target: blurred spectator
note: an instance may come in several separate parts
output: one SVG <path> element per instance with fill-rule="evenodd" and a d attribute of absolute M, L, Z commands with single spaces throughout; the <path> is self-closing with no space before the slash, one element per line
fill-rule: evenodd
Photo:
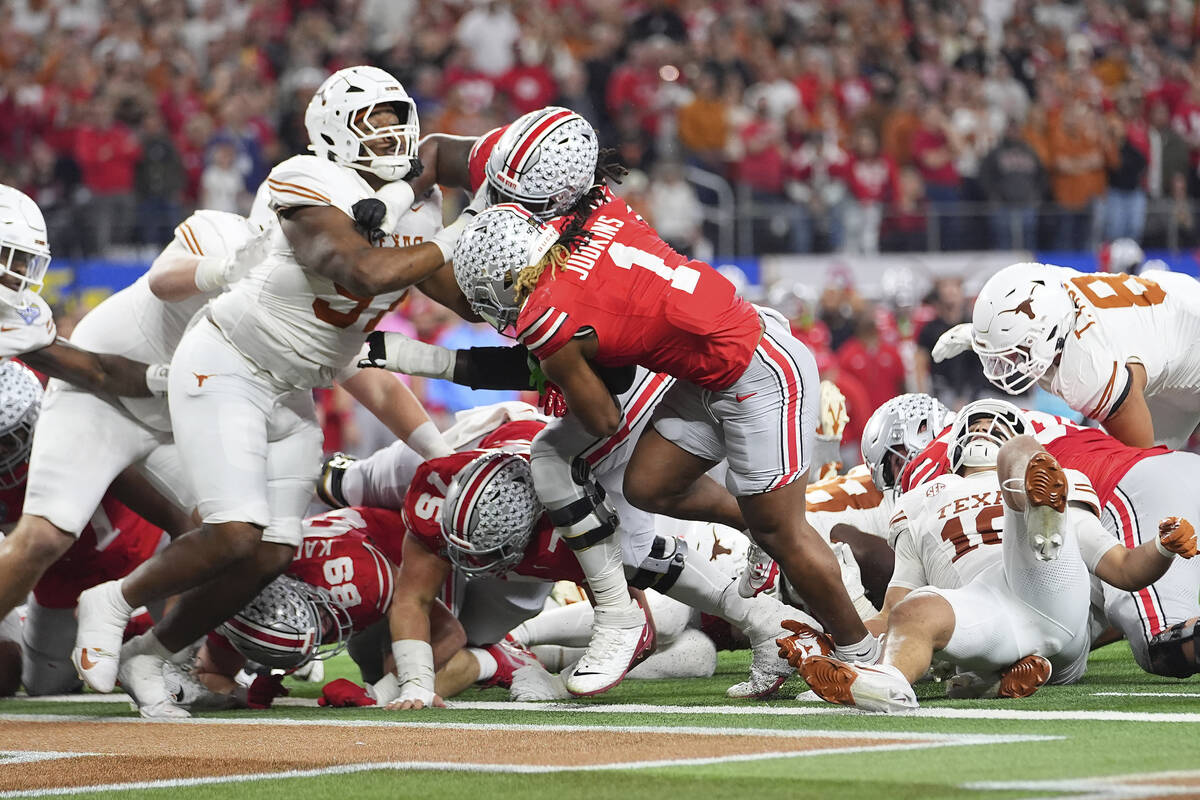
<path fill-rule="evenodd" d="M 978 357 L 971 350 L 939 363 L 933 363 L 931 352 L 940 336 L 955 325 L 970 321 L 970 307 L 964 294 L 962 278 L 957 277 L 946 277 L 936 280 L 928 301 L 936 315 L 922 327 L 918 334 L 915 365 L 917 391 L 930 393 L 939 398 L 948 408 L 955 410 L 978 397 L 989 385 L 983 376 Z"/>
<path fill-rule="evenodd" d="M 683 20 L 667 0 L 650 0 L 645 11 L 633 19 L 629 29 L 631 40 L 639 40 L 657 36 L 663 36 L 681 44 L 687 40 L 687 30 Z"/>
<path fill-rule="evenodd" d="M 518 45 L 519 62 L 502 75 L 496 83 L 496 88 L 507 96 L 513 113 L 519 115 L 541 108 L 551 103 L 558 95 L 558 86 L 546 63 L 549 54 L 544 43 L 535 39 L 527 38 Z"/>
<path fill-rule="evenodd" d="M 961 180 L 955 162 L 959 149 L 955 131 L 939 102 L 931 99 L 926 101 L 923 106 L 920 125 L 914 133 L 912 143 L 913 160 L 923 179 L 926 197 L 937 222 L 941 249 L 957 249 L 960 245 Z"/>
<path fill-rule="evenodd" d="M 990 213 L 991 245 L 997 249 L 1036 249 L 1037 207 L 1041 201 L 1045 190 L 1045 171 L 1037 154 L 1021 135 L 1020 127 L 1015 120 L 1010 121 L 1001 139 L 982 161 L 979 173 L 980 184 L 991 206 Z"/>
<path fill-rule="evenodd" d="M 696 75 L 693 99 L 680 107 L 677 113 L 677 128 L 679 139 L 689 157 L 694 159 L 707 169 L 720 169 L 724 160 L 724 152 L 729 136 L 729 122 L 725 102 L 720 94 L 717 77 L 711 70 L 703 69 Z"/>
<path fill-rule="evenodd" d="M 1059 208 L 1053 218 L 1057 232 L 1054 242 L 1056 250 L 1082 250 L 1091 248 L 1096 202 L 1106 190 L 1106 140 L 1096 115 L 1080 100 L 1074 100 L 1064 108 L 1057 123 L 1051 122 L 1047 133 L 1048 162 L 1053 197 Z"/>
<path fill-rule="evenodd" d="M 869 304 L 862 307 L 857 313 L 853 335 L 836 350 L 837 363 L 842 372 L 854 376 L 865 388 L 869 398 L 870 410 L 867 416 L 889 399 L 905 391 L 905 368 L 898 348 L 881 337 L 877 322 L 874 305 Z"/>
<path fill-rule="evenodd" d="M 1172 175 L 1170 209 L 1172 228 L 1177 231 L 1176 240 L 1165 242 L 1168 246 L 1184 248 L 1194 248 L 1200 245 L 1200 235 L 1197 228 L 1194 205 L 1187 193 L 1187 182 L 1184 175 L 1176 173 Z"/>
<path fill-rule="evenodd" d="M 817 229 L 825 230 L 830 250 L 841 250 L 845 239 L 843 225 L 844 209 L 849 193 L 845 178 L 849 155 L 839 144 L 840 131 L 827 114 L 824 129 L 805 133 L 788 157 L 786 191 L 793 204 L 794 219 L 791 236 L 792 249 L 796 252 L 814 252 Z"/>
<path fill-rule="evenodd" d="M 856 130 L 849 160 L 844 168 L 851 198 L 845 205 L 843 250 L 871 255 L 878 252 L 883 209 L 896 195 L 897 174 L 895 165 L 888 156 L 879 154 L 876 136 L 871 129 L 863 127 Z"/>
<path fill-rule="evenodd" d="M 237 151 L 231 142 L 219 141 L 211 148 L 211 158 L 201 177 L 200 184 L 200 207 L 232 213 L 244 214 L 248 212 L 251 198 L 246 190 L 242 174 L 236 165 Z"/>
<path fill-rule="evenodd" d="M 1103 200 L 1104 216 L 1103 238 L 1107 241 L 1127 237 L 1139 242 L 1142 238 L 1147 214 L 1147 196 L 1144 186 L 1144 178 L 1147 172 L 1149 141 L 1147 126 L 1134 116 L 1131 99 L 1121 98 L 1117 104 L 1118 113 L 1108 118 L 1111 155 L 1109 161 L 1108 188 Z"/>
<path fill-rule="evenodd" d="M 112 102 L 102 99 L 88 108 L 86 120 L 75 133 L 74 156 L 81 169 L 83 184 L 90 193 L 87 212 L 93 235 L 91 252 L 104 254 L 112 243 L 127 243 L 136 211 L 136 201 L 134 193 L 134 171 L 141 154 L 141 147 L 135 135 L 123 123 L 114 120 Z"/>
<path fill-rule="evenodd" d="M 180 155 L 167 131 L 162 116 L 152 111 L 143 121 L 141 141 L 142 156 L 136 167 L 135 184 L 138 200 L 138 224 L 140 231 L 140 240 L 143 244 L 163 246 L 172 239 L 174 227 L 183 219 L 182 196 L 186 178 Z"/>
<path fill-rule="evenodd" d="M 923 181 L 919 172 L 912 166 L 901 167 L 898 173 L 896 197 L 884 221 L 881 238 L 883 249 L 889 251 L 913 252 L 928 250 L 927 237 L 928 220 Z"/>
<path fill-rule="evenodd" d="M 504 0 L 483 0 L 473 3 L 473 7 L 459 21 L 455 31 L 456 39 L 470 55 L 470 63 L 478 71 L 489 76 L 500 77 L 514 65 L 514 48 L 521 35 L 520 24 Z"/>
<path fill-rule="evenodd" d="M 913 139 L 921 124 L 920 110 L 922 103 L 919 89 L 915 83 L 907 83 L 900 86 L 897 102 L 885 118 L 882 130 L 882 151 L 898 165 L 907 165 L 913 162 Z"/>
<path fill-rule="evenodd" d="M 695 190 L 684 178 L 683 166 L 677 162 L 659 162 L 649 186 L 647 200 L 654 226 L 660 235 L 672 248 L 685 255 L 694 256 L 701 239 L 701 227 L 703 220 L 703 211 Z"/>

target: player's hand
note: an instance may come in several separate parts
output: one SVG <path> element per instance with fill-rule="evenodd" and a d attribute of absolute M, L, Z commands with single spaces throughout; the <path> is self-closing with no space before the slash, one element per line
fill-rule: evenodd
<path fill-rule="evenodd" d="M 568 409 L 565 397 L 557 385 L 547 382 L 539 396 L 539 407 L 544 415 L 554 417 L 563 417 L 568 413 Z"/>
<path fill-rule="evenodd" d="M 377 191 L 375 197 L 385 205 L 386 213 L 382 215 L 377 225 L 381 228 L 380 235 L 385 235 L 393 231 L 401 218 L 411 210 L 415 200 L 415 191 L 408 180 L 400 180 L 387 183 Z"/>
<path fill-rule="evenodd" d="M 382 228 L 388 209 L 384 201 L 377 198 L 364 198 L 355 203 L 352 208 L 355 225 L 355 230 L 365 237 L 372 246 L 378 245 L 383 239 L 385 234 Z"/>
<path fill-rule="evenodd" d="M 444 700 L 435 692 L 429 691 L 416 686 L 412 683 L 407 683 L 402 687 L 400 696 L 386 706 L 387 710 L 419 710 L 425 708 L 447 708 Z"/>
<path fill-rule="evenodd" d="M 797 668 L 808 658 L 814 655 L 829 655 L 833 652 L 834 646 L 831 637 L 806 623 L 791 619 L 785 619 L 781 625 L 786 629 L 792 631 L 793 634 L 776 639 L 776 643 L 779 647 L 779 656 L 787 661 L 792 667 Z"/>
<path fill-rule="evenodd" d="M 938 363 L 961 354 L 971 349 L 972 345 L 973 332 L 971 323 L 961 323 L 951 328 L 941 335 L 931 351 L 933 361 Z"/>
<path fill-rule="evenodd" d="M 457 219 L 436 233 L 430 240 L 441 249 L 445 261 L 451 261 L 454 249 L 459 239 L 476 216 L 487 207 L 486 192 L 487 187 L 486 182 L 475 194 L 470 204 L 462 211 Z"/>
<path fill-rule="evenodd" d="M 372 331 L 358 354 L 357 367 L 362 368 L 379 368 L 410 375 L 451 380 L 454 372 L 455 352 L 446 348 L 418 341 L 398 332 Z"/>
<path fill-rule="evenodd" d="M 226 286 L 233 284 L 242 278 L 255 266 L 262 262 L 268 254 L 273 230 L 269 228 L 261 231 L 245 241 L 227 258 L 222 270 L 222 278 Z"/>
<path fill-rule="evenodd" d="M 318 705 L 332 707 L 358 707 L 376 705 L 376 700 L 369 696 L 365 688 L 345 678 L 340 678 L 326 684 L 322 689 L 322 693 L 318 701 Z"/>
<path fill-rule="evenodd" d="M 1171 516 L 1159 521 L 1159 537 L 1158 541 L 1160 552 L 1164 550 L 1172 554 L 1188 559 L 1197 555 L 1197 539 L 1195 531 L 1192 525 L 1186 518 Z"/>
<path fill-rule="evenodd" d="M 246 701 L 247 706 L 252 709 L 265 709 L 271 707 L 273 700 L 277 697 L 290 695 L 290 691 L 282 685 L 283 675 L 273 675 L 269 673 L 259 673 L 247 690 Z"/>
<path fill-rule="evenodd" d="M 818 434 L 824 437 L 833 437 L 840 441 L 845 428 L 849 422 L 845 398 L 840 389 L 830 380 L 821 380 L 820 384 L 819 405 L 820 413 L 819 417 Z"/>

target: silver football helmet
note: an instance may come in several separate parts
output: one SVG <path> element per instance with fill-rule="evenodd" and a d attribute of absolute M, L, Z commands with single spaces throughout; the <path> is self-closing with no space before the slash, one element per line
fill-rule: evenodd
<path fill-rule="evenodd" d="M 516 280 L 523 269 L 541 260 L 559 237 L 556 229 L 539 221 L 528 211 L 518 204 L 506 203 L 486 209 L 475 218 L 457 242 L 453 254 L 453 269 L 458 285 L 474 311 L 495 327 L 499 332 L 511 335 L 520 311 L 515 289 Z"/>
<path fill-rule="evenodd" d="M 874 412 L 864 426 L 861 442 L 863 461 L 870 471 L 874 483 L 881 492 L 895 488 L 904 468 L 912 458 L 929 444 L 953 419 L 953 414 L 937 399 L 927 394 L 911 393 L 891 398 Z"/>
<path fill-rule="evenodd" d="M 305 124 L 310 140 L 310 149 L 318 156 L 350 168 L 374 174 L 387 181 L 400 180 L 409 174 L 417 162 L 420 130 L 416 106 L 399 81 L 383 70 L 369 66 L 355 66 L 340 70 L 324 80 L 306 109 Z M 379 106 L 390 106 L 398 118 L 398 123 L 376 128 L 368 119 Z M 387 147 L 387 152 L 375 152 L 380 145 Z"/>
<path fill-rule="evenodd" d="M 440 516 L 440 524 L 449 559 L 466 574 L 502 574 L 522 561 L 536 522 L 544 510 L 534 490 L 531 469 L 527 460 L 516 454 L 497 451 L 482 455 L 460 470 L 451 483 Z"/>
<path fill-rule="evenodd" d="M 950 433 L 949 462 L 951 472 L 958 474 L 963 467 L 988 467 L 995 466 L 1001 446 L 1005 442 L 1018 436 L 1030 433 L 1031 426 L 1025 414 L 1013 404 L 1001 400 L 983 399 L 968 404 L 961 409 L 955 419 Z"/>
<path fill-rule="evenodd" d="M 593 185 L 598 158 L 598 142 L 595 130 L 582 116 L 565 108 L 551 106 L 525 114 L 510 124 L 497 142 L 485 164 L 489 204 L 517 202 L 543 220 L 563 214 Z"/>
<path fill-rule="evenodd" d="M 32 295 L 40 292 L 51 258 L 46 225 L 43 215 L 34 201 L 22 192 L 10 186 L 0 184 L 0 300 L 19 308 L 28 307 Z"/>
<path fill-rule="evenodd" d="M 345 649 L 353 625 L 346 609 L 335 601 L 328 591 L 283 574 L 270 584 L 251 602 L 217 629 L 247 659 L 269 668 L 294 670 L 314 660 L 328 659 Z"/>

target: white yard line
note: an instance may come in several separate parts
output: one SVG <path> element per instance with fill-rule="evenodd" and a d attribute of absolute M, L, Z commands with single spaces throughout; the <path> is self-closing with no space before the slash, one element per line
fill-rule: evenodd
<path fill-rule="evenodd" d="M 989 781 L 962 784 L 961 788 L 982 791 L 1017 791 L 1050 792 L 1055 794 L 1031 797 L 1024 800 L 1048 800 L 1053 797 L 1062 800 L 1137 800 L 1141 798 L 1155 798 L 1167 796 L 1186 796 L 1195 797 L 1200 786 L 1200 771 L 1179 771 L 1173 772 L 1130 774 L 1111 777 L 1046 780 Z M 1190 784 L 1170 783 L 1181 778 L 1195 780 Z M 1062 792 L 1072 793 L 1063 797 Z"/>
<path fill-rule="evenodd" d="M 1094 692 L 1091 696 L 1100 697 L 1169 697 L 1192 698 L 1200 698 L 1200 693 L 1196 692 Z"/>

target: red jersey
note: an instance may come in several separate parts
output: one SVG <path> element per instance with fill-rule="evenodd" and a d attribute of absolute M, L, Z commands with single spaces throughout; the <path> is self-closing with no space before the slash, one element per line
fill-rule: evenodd
<path fill-rule="evenodd" d="M 605 200 L 590 216 L 586 224 L 592 239 L 577 247 L 561 267 L 546 270 L 522 308 L 517 322 L 518 338 L 539 360 L 548 357 L 584 330 L 594 331 L 599 342 L 594 361 L 605 366 L 639 365 L 717 391 L 726 389 L 743 374 L 761 338 L 762 327 L 755 307 L 737 295 L 733 284 L 709 265 L 674 252 L 624 201 L 606 191 Z"/>
<path fill-rule="evenodd" d="M 424 547 L 444 559 L 448 560 L 439 520 L 448 487 L 457 473 L 476 458 L 484 454 L 485 450 L 473 450 L 427 461 L 417 468 L 404 502 L 404 521 L 408 535 L 414 537 Z M 538 520 L 524 557 L 511 571 L 524 576 L 550 581 L 567 580 L 582 584 L 586 580 L 573 553 L 557 534 L 547 515 L 543 514 Z"/>
<path fill-rule="evenodd" d="M 146 521 L 110 496 L 106 495 L 75 543 L 43 574 L 33 590 L 37 604 L 47 608 L 75 608 L 80 592 L 99 584 L 126 576 L 142 563 L 150 558 L 168 537 L 163 531 Z M 14 522 L 20 517 L 26 487 L 23 483 L 18 487 L 0 493 L 4 523 Z"/>
<path fill-rule="evenodd" d="M 493 129 L 477 139 L 468 156 L 468 169 L 471 191 L 476 192 L 486 180 L 485 164 L 499 139 L 507 129 L 509 125 L 505 125 Z"/>
<path fill-rule="evenodd" d="M 333 510 L 304 521 L 304 537 L 286 573 L 311 585 L 327 589 L 335 602 L 347 610 L 355 630 L 362 630 L 386 616 L 394 589 L 393 564 L 367 536 L 402 523 L 398 513 L 384 509 L 351 507 Z"/>

